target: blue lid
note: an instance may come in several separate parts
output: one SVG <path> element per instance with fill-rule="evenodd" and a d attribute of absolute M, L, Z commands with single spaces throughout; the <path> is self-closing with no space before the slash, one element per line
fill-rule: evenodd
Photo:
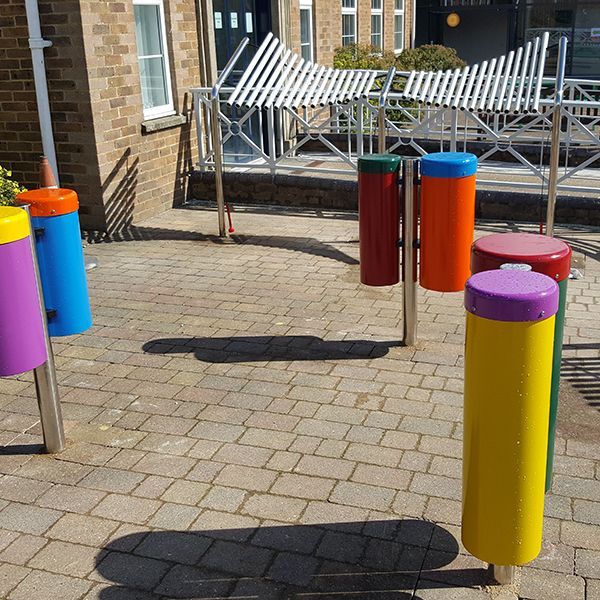
<path fill-rule="evenodd" d="M 457 178 L 469 176 L 476 174 L 477 168 L 477 157 L 471 153 L 449 152 L 443 153 L 431 153 L 421 158 L 421 172 L 422 176 L 426 176 L 440 178 Z"/>

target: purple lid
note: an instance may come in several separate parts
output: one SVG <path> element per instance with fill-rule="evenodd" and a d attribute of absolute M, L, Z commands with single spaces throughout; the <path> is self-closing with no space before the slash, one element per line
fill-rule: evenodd
<path fill-rule="evenodd" d="M 465 297 L 465 307 L 467 311 L 480 317 L 498 321 L 523 322 L 543 320 L 556 314 L 559 300 L 559 289 L 557 283 L 547 275 L 531 271 L 507 270 L 491 270 L 481 272 L 474 275 L 466 282 Z"/>

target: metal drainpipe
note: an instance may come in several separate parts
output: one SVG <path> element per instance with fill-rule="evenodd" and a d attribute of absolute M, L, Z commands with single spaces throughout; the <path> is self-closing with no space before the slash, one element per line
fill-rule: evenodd
<path fill-rule="evenodd" d="M 42 39 L 38 5 L 37 0 L 25 0 L 26 13 L 29 32 L 29 46 L 32 54 L 33 72 L 43 150 L 43 154 L 47 157 L 53 171 L 57 186 L 60 186 L 56 157 L 49 100 L 44 57 L 44 48 L 52 46 L 52 41 Z"/>

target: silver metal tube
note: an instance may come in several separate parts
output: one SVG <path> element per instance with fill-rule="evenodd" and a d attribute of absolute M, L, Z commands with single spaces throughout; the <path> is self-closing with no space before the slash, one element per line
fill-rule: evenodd
<path fill-rule="evenodd" d="M 272 90 L 272 87 L 276 80 L 279 79 L 282 71 L 286 66 L 292 54 L 291 50 L 287 50 L 279 62 L 275 67 L 268 81 L 265 83 L 263 92 L 262 93 L 255 104 L 262 107 L 267 97 Z"/>
<path fill-rule="evenodd" d="M 296 66 L 295 62 L 298 56 L 294 54 L 293 68 L 288 73 L 287 77 L 281 76 L 284 83 L 280 89 L 275 88 L 268 99 L 267 104 L 273 104 L 276 109 L 280 108 L 289 92 L 301 81 L 300 75 L 310 63 L 301 58 Z"/>
<path fill-rule="evenodd" d="M 459 108 L 463 111 L 467 108 L 471 96 L 471 92 L 475 83 L 477 78 L 477 74 L 481 65 L 475 64 L 472 69 L 468 82 L 464 90 L 463 94 L 464 98 Z"/>
<path fill-rule="evenodd" d="M 494 578 L 499 584 L 504 585 L 509 585 L 515 582 L 515 566 L 509 565 L 489 565 L 492 569 Z"/>
<path fill-rule="evenodd" d="M 332 98 L 329 103 L 331 104 L 336 103 L 343 103 L 348 90 L 353 81 L 357 74 L 353 71 L 348 71 L 348 75 L 343 85 L 339 91 L 337 98 Z"/>
<path fill-rule="evenodd" d="M 517 51 L 515 59 L 510 77 L 511 82 L 509 87 L 508 92 L 505 98 L 504 106 L 499 108 L 505 112 L 509 112 L 510 108 L 513 98 L 516 84 L 520 67 L 521 61 L 523 54 L 523 47 L 519 47 Z"/>
<path fill-rule="evenodd" d="M 339 75 L 335 81 L 333 88 L 321 99 L 321 104 L 324 106 L 329 103 L 333 103 L 337 102 L 337 98 L 340 91 L 346 78 L 347 78 L 349 71 L 345 70 L 340 71 L 336 71 Z"/>
<path fill-rule="evenodd" d="M 221 133 L 219 120 L 220 104 L 218 96 L 211 100 L 211 133 L 213 149 L 213 157 L 215 173 L 215 181 L 218 219 L 219 237 L 223 238 L 227 237 L 227 231 L 225 225 L 225 204 L 223 184 L 223 163 L 221 137 Z"/>
<path fill-rule="evenodd" d="M 403 205 L 402 228 L 402 262 L 403 284 L 403 345 L 412 346 L 416 343 L 417 331 L 417 288 L 415 272 L 416 268 L 416 245 L 417 231 L 415 230 L 419 159 L 411 158 L 404 158 L 402 162 L 402 193 Z"/>
<path fill-rule="evenodd" d="M 295 108 L 299 105 L 300 100 L 313 81 L 317 73 L 321 67 L 318 64 L 308 63 L 310 69 L 305 74 L 300 83 L 299 87 L 294 95 L 290 95 L 284 103 L 284 106 Z"/>
<path fill-rule="evenodd" d="M 262 73 L 261 73 L 250 92 L 246 97 L 243 103 L 246 107 L 250 108 L 258 96 L 263 90 L 263 86 L 276 67 L 276 63 L 283 64 L 284 60 L 282 56 L 284 49 L 282 45 L 281 47 L 276 48 L 268 62 L 263 67 Z"/>
<path fill-rule="evenodd" d="M 38 0 L 25 0 L 26 17 L 28 26 L 29 46 L 31 52 L 34 83 L 43 153 L 48 159 L 57 185 L 59 185 L 59 174 L 57 164 L 55 143 L 53 131 L 45 64 L 44 49 L 53 46 L 52 42 L 42 38 L 41 26 L 38 5 Z"/>
<path fill-rule="evenodd" d="M 415 71 L 411 71 L 407 79 L 407 81 L 404 87 L 403 91 L 403 95 L 405 95 L 409 93 L 412 85 L 415 80 L 417 74 Z"/>
<path fill-rule="evenodd" d="M 428 93 L 430 86 L 432 80 L 434 76 L 434 72 L 429 72 L 426 77 L 421 89 L 421 92 L 418 99 L 419 103 L 424 103 Z"/>
<path fill-rule="evenodd" d="M 469 102 L 468 109 L 470 110 L 474 110 L 476 106 L 481 90 L 483 86 L 487 70 L 488 65 L 488 61 L 484 61 L 481 65 L 478 74 L 477 81 L 474 88 L 470 103 Z"/>
<path fill-rule="evenodd" d="M 357 72 L 355 78 L 346 94 L 345 100 L 350 101 L 354 99 L 355 93 L 357 88 L 363 79 L 365 75 L 363 72 Z"/>
<path fill-rule="evenodd" d="M 514 109 L 515 112 L 519 112 L 525 88 L 527 70 L 529 63 L 532 47 L 532 43 L 528 42 L 525 47 L 524 55 L 520 73 L 519 78 L 519 84 L 518 91 L 516 97 Z"/>
<path fill-rule="evenodd" d="M 466 84 L 470 71 L 470 67 L 468 66 L 463 69 L 462 75 L 455 94 L 454 99 L 451 104 L 452 109 L 457 109 L 461 98 L 463 90 Z"/>
<path fill-rule="evenodd" d="M 444 108 L 448 108 L 452 102 L 453 95 L 457 85 L 460 79 L 461 71 L 460 69 L 455 69 L 453 72 L 448 91 L 447 91 L 445 99 L 443 99 L 442 105 Z"/>
<path fill-rule="evenodd" d="M 30 215 L 29 205 L 24 204 L 19 206 L 24 209 L 28 216 L 30 228 L 30 243 L 34 266 L 39 303 L 42 316 L 43 331 L 47 355 L 47 361 L 33 371 L 45 449 L 49 453 L 59 453 L 65 449 L 65 437 L 55 365 L 52 347 L 47 325 L 47 319 L 36 249 L 35 234 Z"/>
<path fill-rule="evenodd" d="M 273 38 L 271 42 L 251 72 L 248 68 L 245 72 L 250 72 L 249 78 L 248 79 L 243 86 L 238 83 L 235 88 L 234 93 L 239 90 L 239 93 L 233 102 L 236 106 L 241 107 L 247 97 L 253 90 L 256 82 L 263 73 L 265 68 L 265 65 L 271 61 L 274 53 L 281 50 L 283 46 L 277 38 Z"/>
<path fill-rule="evenodd" d="M 403 92 L 403 97 L 413 100 L 417 98 L 420 91 L 422 82 L 426 74 L 423 70 L 417 74 L 417 75 L 413 85 L 410 90 L 410 92 Z"/>
<path fill-rule="evenodd" d="M 319 97 L 323 93 L 325 85 L 326 85 L 328 68 L 323 66 L 318 72 L 312 84 L 310 85 L 301 101 L 301 106 L 305 108 L 314 103 L 315 99 Z"/>
<path fill-rule="evenodd" d="M 211 91 L 211 98 L 218 95 L 219 91 L 226 79 L 232 71 L 235 64 L 250 41 L 248 37 L 244 37 L 241 41 L 236 50 L 227 63 L 216 82 Z M 261 49 L 267 45 L 268 41 L 272 38 L 272 34 L 268 34 L 265 39 L 261 47 L 255 56 L 251 61 L 248 67 L 241 78 L 236 87 L 237 91 L 244 84 L 251 71 L 250 70 L 258 59 L 260 55 Z M 231 105 L 235 99 L 236 93 L 236 89 L 229 98 L 228 103 Z"/>
<path fill-rule="evenodd" d="M 503 55 L 498 58 L 495 72 L 493 76 L 494 81 L 491 89 L 487 107 L 486 109 L 489 113 L 493 111 L 497 93 L 500 84 L 501 78 L 501 73 L 502 73 L 506 57 Z"/>
<path fill-rule="evenodd" d="M 487 101 L 489 90 L 492 84 L 497 60 L 498 59 L 494 58 L 490 61 L 486 79 L 483 90 L 481 94 L 481 99 L 477 108 L 478 111 L 484 111 L 485 107 Z"/>
<path fill-rule="evenodd" d="M 393 66 L 388 70 L 385 81 L 380 93 L 378 102 L 379 108 L 385 107 L 387 101 L 387 97 L 391 89 L 392 84 L 396 73 L 396 68 Z"/>
<path fill-rule="evenodd" d="M 452 75 L 452 71 L 448 69 L 445 73 L 444 78 L 437 92 L 437 96 L 435 99 L 434 106 L 439 107 L 443 104 L 444 96 Z"/>
<path fill-rule="evenodd" d="M 430 88 L 428 95 L 426 99 L 426 105 L 432 105 L 437 94 L 438 89 L 443 75 L 443 71 L 439 70 L 437 73 Z"/>
<path fill-rule="evenodd" d="M 546 235 L 550 236 L 554 236 L 554 229 L 555 213 L 557 193 L 560 147 L 560 141 L 562 114 L 562 107 L 564 91 L 564 84 L 567 48 L 568 42 L 566 37 L 562 36 L 559 43 L 559 51 L 557 65 L 556 86 L 552 125 L 551 146 L 551 153 L 549 169 L 548 198 L 546 224 Z"/>
<path fill-rule="evenodd" d="M 512 66 L 515 55 L 515 51 L 510 51 L 504 69 L 504 73 L 502 77 L 502 82 L 499 91 L 498 99 L 495 108 L 495 112 L 499 113 L 502 112 L 505 100 L 505 96 L 508 83 L 509 77 L 512 71 Z"/>
<path fill-rule="evenodd" d="M 362 88 L 360 93 L 363 98 L 369 97 L 368 96 L 377 76 L 377 72 L 371 72 L 365 80 L 362 86 Z"/>
<path fill-rule="evenodd" d="M 342 74 L 342 71 L 335 69 L 329 69 L 328 76 L 328 82 L 326 86 L 325 85 L 321 94 L 314 98 L 314 102 L 313 106 L 325 106 L 326 102 L 325 100 L 331 93 L 335 86 L 336 82 Z"/>
<path fill-rule="evenodd" d="M 313 67 L 313 63 L 302 60 L 295 74 L 295 77 L 291 80 L 290 85 L 285 94 L 281 94 L 274 104 L 275 108 L 279 108 L 282 106 L 289 107 L 289 102 L 296 94 L 304 82 L 308 73 Z"/>
<path fill-rule="evenodd" d="M 549 38 L 549 33 L 545 31 L 542 40 L 537 69 L 536 81 L 532 104 L 530 108 L 532 112 L 538 112 L 541 92 L 542 82 L 544 74 L 544 69 Z"/>
<path fill-rule="evenodd" d="M 527 114 L 531 101 L 531 96 L 533 81 L 535 75 L 537 59 L 539 49 L 540 45 L 540 37 L 534 39 L 534 45 L 529 67 L 527 86 L 524 96 L 523 112 Z"/>

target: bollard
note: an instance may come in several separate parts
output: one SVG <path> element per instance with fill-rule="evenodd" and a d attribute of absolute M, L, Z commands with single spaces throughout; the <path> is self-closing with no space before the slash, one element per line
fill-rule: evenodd
<path fill-rule="evenodd" d="M 472 247 L 471 265 L 473 273 L 499 268 L 504 263 L 523 263 L 529 265 L 533 271 L 542 273 L 552 278 L 559 284 L 559 305 L 556 318 L 553 347 L 553 365 L 550 398 L 550 409 L 545 490 L 549 492 L 552 482 L 554 447 L 559 395 L 560 374 L 567 293 L 567 286 L 570 272 L 572 251 L 568 244 L 558 239 L 536 234 L 520 233 L 506 233 L 487 236 L 476 241 Z"/>
<path fill-rule="evenodd" d="M 450 153 L 434 153 L 424 156 L 421 160 L 421 231 L 420 250 L 421 254 L 420 275 L 421 285 L 426 289 L 443 292 L 462 291 L 465 283 L 470 274 L 470 250 L 473 239 L 475 215 L 475 182 L 477 166 L 477 157 L 468 153 L 448 152 Z"/>
<path fill-rule="evenodd" d="M 50 336 L 63 336 L 81 333 L 91 327 L 92 321 L 85 271 L 78 214 L 78 195 L 72 190 L 43 188 L 24 192 L 17 196 L 17 201 L 30 206 L 30 212 L 36 236 L 36 246 L 41 280 Z"/>
<path fill-rule="evenodd" d="M 5 206 L 0 209 L 0 376 L 9 376 L 23 373 L 41 366 L 47 359 L 42 314 L 39 301 L 35 272 L 35 266 L 30 243 L 31 230 L 26 212 L 18 208 Z"/>
<path fill-rule="evenodd" d="M 397 284 L 400 280 L 399 263 L 399 202 L 398 173 L 400 157 L 392 154 L 374 154 L 358 158 L 359 218 L 360 279 L 363 284 L 371 286 L 385 286 Z"/>
<path fill-rule="evenodd" d="M 517 270 L 494 270 L 475 274 L 466 282 L 465 303 L 467 319 L 465 366 L 463 468 L 462 541 L 467 550 L 479 559 L 500 567 L 524 564 L 534 559 L 541 549 L 549 410 L 550 380 L 552 369 L 552 344 L 559 292 L 556 282 L 543 274 Z M 508 570 L 499 568 L 499 574 Z"/>

